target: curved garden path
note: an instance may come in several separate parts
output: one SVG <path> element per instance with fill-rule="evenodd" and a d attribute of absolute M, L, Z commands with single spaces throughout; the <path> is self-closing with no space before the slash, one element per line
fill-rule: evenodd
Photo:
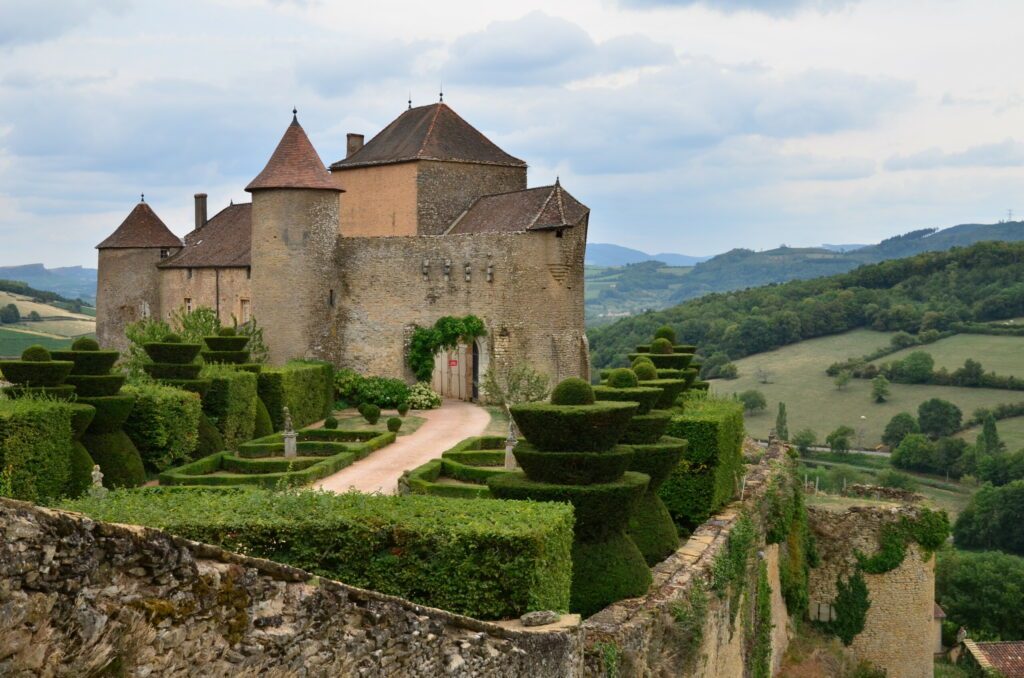
<path fill-rule="evenodd" d="M 403 471 L 411 469 L 437 457 L 463 439 L 482 434 L 490 423 L 490 414 L 484 408 L 459 400 L 445 400 L 441 408 L 427 411 L 417 411 L 416 415 L 427 420 L 414 433 L 396 438 L 396 442 L 372 453 L 367 457 L 336 473 L 314 483 L 313 487 L 336 492 L 355 490 L 368 493 L 377 492 L 394 495 L 397 487 L 397 482 Z"/>

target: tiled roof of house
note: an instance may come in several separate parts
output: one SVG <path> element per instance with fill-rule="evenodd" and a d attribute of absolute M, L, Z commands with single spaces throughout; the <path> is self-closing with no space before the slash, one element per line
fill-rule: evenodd
<path fill-rule="evenodd" d="M 1024 678 L 1024 641 L 978 642 L 968 640 L 964 642 L 983 669 L 995 669 L 999 675 L 1005 678 Z"/>
<path fill-rule="evenodd" d="M 332 170 L 419 160 L 455 161 L 521 167 L 526 167 L 525 162 L 506 153 L 444 103 L 408 109 L 352 155 L 331 165 Z"/>
<path fill-rule="evenodd" d="M 546 230 L 576 226 L 589 214 L 589 209 L 565 191 L 558 181 L 553 185 L 506 193 L 483 196 L 475 200 L 466 211 L 449 228 L 448 233 L 457 234 L 491 232 L 512 232 L 534 230 Z"/>
<path fill-rule="evenodd" d="M 100 249 L 127 248 L 148 248 L 181 247 L 181 240 L 173 234 L 159 217 L 146 202 L 140 201 L 133 209 L 117 229 L 95 248 Z"/>
<path fill-rule="evenodd" d="M 186 235 L 184 249 L 157 265 L 161 268 L 194 268 L 215 267 L 219 268 L 246 267 L 251 266 L 251 224 L 252 204 L 248 203 L 232 204 L 209 219 L 203 227 Z"/>
<path fill-rule="evenodd" d="M 245 190 L 250 192 L 255 190 L 288 188 L 309 189 L 342 190 L 335 185 L 318 154 L 295 116 L 287 129 L 264 169 L 249 183 Z"/>
<path fill-rule="evenodd" d="M 947 615 L 938 603 L 933 602 L 933 618 L 938 620 L 945 619 Z"/>

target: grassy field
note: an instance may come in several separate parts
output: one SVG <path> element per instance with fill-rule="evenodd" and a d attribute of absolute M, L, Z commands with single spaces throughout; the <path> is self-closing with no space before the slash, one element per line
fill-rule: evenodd
<path fill-rule="evenodd" d="M 355 431 L 387 432 L 387 419 L 398 415 L 396 410 L 382 410 L 380 418 L 376 424 L 370 424 L 357 412 L 353 409 L 334 411 L 334 415 L 338 420 L 338 430 Z M 414 433 L 427 419 L 408 413 L 402 420 L 403 424 L 397 435 L 402 436 Z"/>
<path fill-rule="evenodd" d="M 1024 400 L 1024 393 L 1003 390 L 893 384 L 889 401 L 878 405 L 871 400 L 871 382 L 856 379 L 839 391 L 824 370 L 833 362 L 862 354 L 888 343 L 890 334 L 865 330 L 857 330 L 843 334 L 810 340 L 736 361 L 740 377 L 734 380 L 713 380 L 713 391 L 728 395 L 751 389 L 761 390 L 768 402 L 768 408 L 763 412 L 746 417 L 748 433 L 764 439 L 775 423 L 775 415 L 779 401 L 786 403 L 790 433 L 808 427 L 816 432 L 820 441 L 839 425 L 847 425 L 858 431 L 853 443 L 859 447 L 876 447 L 887 422 L 896 414 L 903 411 L 914 413 L 921 402 L 934 397 L 946 399 L 960 407 L 967 417 L 978 407 L 990 407 L 999 403 Z M 761 383 L 757 375 L 759 369 L 767 373 L 769 383 Z"/>
<path fill-rule="evenodd" d="M 1024 417 L 1016 417 L 997 421 L 997 430 L 1001 439 L 1006 443 L 1008 450 L 1013 451 L 1024 449 Z M 975 427 L 961 432 L 956 436 L 966 440 L 971 443 L 974 443 L 980 431 L 980 427 Z"/>
<path fill-rule="evenodd" d="M 903 358 L 913 351 L 920 350 L 929 353 L 934 359 L 936 368 L 945 367 L 950 372 L 962 366 L 965 360 L 969 358 L 979 361 L 986 370 L 1001 375 L 1009 375 L 1024 377 L 1024 337 L 961 334 L 946 338 L 928 345 L 909 348 L 887 356 L 875 362 L 877 364 Z"/>
<path fill-rule="evenodd" d="M 66 348 L 71 344 L 70 338 L 87 335 L 94 335 L 95 331 L 94 309 L 82 309 L 92 311 L 93 315 L 85 313 L 77 313 L 51 305 L 35 302 L 26 297 L 6 292 L 0 291 L 0 307 L 13 303 L 17 308 L 24 319 L 33 311 L 39 314 L 43 320 L 37 321 L 26 321 L 0 326 L 0 357 L 17 357 L 28 345 L 39 344 L 49 349 Z"/>
<path fill-rule="evenodd" d="M 34 344 L 38 344 L 50 349 L 70 348 L 71 340 L 66 338 L 32 333 L 0 327 L 0 357 L 18 357 L 24 349 Z"/>

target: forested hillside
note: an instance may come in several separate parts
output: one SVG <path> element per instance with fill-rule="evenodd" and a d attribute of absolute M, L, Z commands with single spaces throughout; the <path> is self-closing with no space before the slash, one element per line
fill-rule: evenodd
<path fill-rule="evenodd" d="M 914 333 L 928 329 L 945 330 L 964 322 L 984 322 L 1024 316 L 1024 243 L 984 242 L 974 245 L 863 266 L 847 273 L 808 280 L 799 280 L 733 292 L 712 294 L 663 310 L 630 317 L 588 332 L 594 366 L 600 367 L 621 363 L 636 344 L 644 343 L 660 325 L 668 324 L 676 328 L 681 343 L 697 344 L 704 355 L 725 351 L 733 359 L 808 339 L 863 327 L 881 330 L 902 330 Z M 688 280 L 697 274 L 699 266 L 683 279 Z"/>

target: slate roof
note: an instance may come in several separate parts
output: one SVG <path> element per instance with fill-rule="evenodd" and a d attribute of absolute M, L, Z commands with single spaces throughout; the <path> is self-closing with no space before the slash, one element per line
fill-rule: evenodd
<path fill-rule="evenodd" d="M 518 167 L 527 167 L 525 162 L 506 153 L 444 103 L 435 104 L 408 109 L 352 155 L 331 165 L 331 170 L 341 170 L 349 168 L 421 160 L 455 161 Z"/>
<path fill-rule="evenodd" d="M 141 201 L 133 209 L 117 229 L 97 246 L 96 249 L 131 248 L 148 248 L 181 247 L 181 240 L 169 230 L 165 224 L 147 203 Z"/>
<path fill-rule="evenodd" d="M 158 264 L 158 268 L 199 268 L 210 267 L 223 268 L 251 266 L 251 203 L 240 203 L 227 207 L 209 219 L 203 227 L 186 235 L 184 249 Z"/>
<path fill-rule="evenodd" d="M 342 192 L 340 188 L 335 185 L 318 154 L 295 116 L 294 117 L 264 169 L 249 183 L 245 190 L 250 192 L 255 190 L 287 188 L 332 190 Z"/>
<path fill-rule="evenodd" d="M 564 228 L 578 225 L 591 211 L 562 188 L 558 181 L 553 185 L 528 189 L 520 191 L 483 196 L 475 200 L 466 211 L 452 225 L 446 233 L 455 234 L 494 232 L 512 232 Z"/>
<path fill-rule="evenodd" d="M 981 642 L 969 641 L 965 643 L 972 651 L 982 668 L 993 668 L 1002 676 L 1006 678 L 1024 678 L 1024 641 Z M 987 661 L 988 667 L 978 656 L 979 651 Z M 973 652 L 976 647 L 978 652 Z"/>

